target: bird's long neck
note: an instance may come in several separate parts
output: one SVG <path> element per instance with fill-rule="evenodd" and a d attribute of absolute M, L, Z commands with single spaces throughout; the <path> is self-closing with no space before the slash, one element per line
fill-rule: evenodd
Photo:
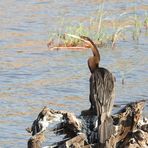
<path fill-rule="evenodd" d="M 100 60 L 100 55 L 98 50 L 95 44 L 94 43 L 90 38 L 89 40 L 91 44 L 91 49 L 95 58 L 96 56 L 98 59 L 98 64 Z"/>
<path fill-rule="evenodd" d="M 90 43 L 90 47 L 93 53 L 93 56 L 88 59 L 88 66 L 90 70 L 91 74 L 92 73 L 99 67 L 100 57 L 100 55 L 98 50 L 96 46 L 92 40 L 88 38 L 88 39 Z"/>
<path fill-rule="evenodd" d="M 100 54 L 98 50 L 96 45 L 92 42 L 91 41 L 92 44 L 91 49 L 93 53 L 94 56 L 98 58 L 98 63 L 100 60 Z"/>

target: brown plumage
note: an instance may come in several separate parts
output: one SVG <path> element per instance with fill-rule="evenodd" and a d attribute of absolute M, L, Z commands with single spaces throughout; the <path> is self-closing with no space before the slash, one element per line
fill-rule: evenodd
<path fill-rule="evenodd" d="M 114 81 L 115 81 L 114 77 L 111 72 L 110 73 L 107 69 L 100 67 L 99 68 L 100 56 L 99 52 L 93 41 L 89 38 L 84 36 L 80 36 L 81 39 L 86 43 L 87 47 L 91 48 L 92 52 L 93 52 L 93 56 L 91 56 L 88 60 L 88 66 L 92 74 L 90 78 L 90 98 L 91 106 L 90 110 L 92 110 L 98 117 L 98 133 L 100 145 L 106 143 L 105 141 L 110 138 L 110 137 L 112 134 L 112 119 L 110 116 L 113 105 L 114 97 Z"/>
<path fill-rule="evenodd" d="M 69 35 L 70 36 L 81 40 L 86 43 L 86 46 L 92 50 L 93 54 L 88 60 L 88 66 L 90 70 L 91 74 L 90 81 L 90 98 L 91 106 L 90 111 L 97 115 L 98 117 L 98 133 L 100 145 L 102 144 L 104 145 L 105 144 L 107 139 L 111 136 L 112 132 L 112 119 L 110 116 L 113 105 L 114 97 L 114 83 L 115 79 L 111 72 L 110 73 L 107 69 L 99 67 L 100 57 L 99 51 L 94 43 L 90 38 L 83 36 L 77 37 L 79 36 Z"/>
<path fill-rule="evenodd" d="M 100 55 L 98 50 L 96 46 L 92 40 L 88 37 L 84 36 L 78 36 L 69 34 L 65 34 L 67 35 L 74 38 L 78 39 L 84 42 L 85 43 L 87 44 L 85 45 L 87 48 L 91 48 L 92 52 L 93 52 L 93 56 L 91 56 L 88 60 L 88 66 L 91 73 L 93 73 L 94 72 L 96 68 L 98 68 L 100 60 Z"/>
<path fill-rule="evenodd" d="M 98 50 L 96 46 L 93 41 L 89 38 L 84 36 L 80 36 L 81 39 L 85 39 L 83 41 L 88 45 L 86 45 L 89 49 L 90 47 L 93 53 L 93 56 L 89 57 L 88 62 L 88 66 L 91 73 L 93 73 L 94 72 L 96 68 L 98 68 L 100 60 L 100 55 Z"/>

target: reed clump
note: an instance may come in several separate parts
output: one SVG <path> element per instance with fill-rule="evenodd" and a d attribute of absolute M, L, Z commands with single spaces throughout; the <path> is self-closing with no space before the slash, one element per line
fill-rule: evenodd
<path fill-rule="evenodd" d="M 112 19 L 113 20 L 107 18 L 109 18 L 109 14 L 106 14 L 108 13 L 104 11 L 104 5 L 102 2 L 102 5 L 100 5 L 99 9 L 95 18 L 91 17 L 87 24 L 81 23 L 78 25 L 73 25 L 65 27 L 65 26 L 63 22 L 65 21 L 63 19 L 61 24 L 64 25 L 63 26 L 58 33 L 50 34 L 50 40 L 49 49 L 50 47 L 54 47 L 56 46 L 57 48 L 64 47 L 79 47 L 83 46 L 81 42 L 79 40 L 63 35 L 66 33 L 74 34 L 78 36 L 84 35 L 85 36 L 89 36 L 94 41 L 97 46 L 108 46 L 115 47 L 116 43 L 121 40 L 124 40 L 131 36 L 133 40 L 138 40 L 143 29 L 144 27 L 147 32 L 148 28 L 148 17 L 146 14 L 145 17 L 142 22 L 140 17 L 135 13 L 134 16 L 130 16 L 125 12 L 116 17 Z M 122 19 L 125 15 L 126 19 Z M 55 43 L 55 39 L 57 40 Z"/>

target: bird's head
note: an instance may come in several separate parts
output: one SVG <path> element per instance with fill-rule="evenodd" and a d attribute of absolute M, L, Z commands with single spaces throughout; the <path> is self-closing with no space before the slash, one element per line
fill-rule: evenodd
<path fill-rule="evenodd" d="M 65 34 L 68 36 L 75 38 L 84 42 L 85 43 L 84 46 L 88 48 L 91 48 L 92 46 L 92 42 L 94 44 L 91 40 L 91 39 L 85 36 L 78 36 L 70 34 Z"/>
<path fill-rule="evenodd" d="M 81 40 L 85 43 L 85 47 L 90 48 L 91 48 L 95 46 L 94 42 L 88 37 L 84 36 L 80 36 Z"/>

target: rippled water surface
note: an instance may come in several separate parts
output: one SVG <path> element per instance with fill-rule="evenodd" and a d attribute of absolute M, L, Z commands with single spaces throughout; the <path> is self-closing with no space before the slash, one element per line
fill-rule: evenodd
<path fill-rule="evenodd" d="M 55 109 L 72 111 L 78 115 L 82 109 L 87 109 L 89 106 L 88 95 L 89 97 L 89 80 L 90 74 L 87 67 L 87 59 L 91 54 L 91 50 L 81 51 L 51 51 L 47 48 L 47 44 L 49 37 L 49 32 L 55 32 L 59 30 L 61 26 L 61 19 L 65 20 L 65 26 L 70 24 L 87 23 L 90 17 L 94 17 L 98 9 L 99 0 L 75 0 L 71 1 L 67 0 L 7 0 L 0 1 L 0 55 L 0 135 L 0 147 L 26 147 L 27 140 L 29 136 L 24 129 L 29 126 L 36 117 L 40 110 L 45 106 Z M 116 78 L 116 98 L 115 102 L 118 104 L 122 104 L 141 99 L 147 99 L 148 69 L 147 63 L 148 59 L 148 40 L 146 35 L 143 32 L 138 42 L 131 40 L 119 41 L 115 49 L 104 47 L 100 49 L 101 57 L 101 63 L 100 65 L 109 69 L 113 72 Z M 141 18 L 144 17 L 146 12 L 148 13 L 148 4 L 147 0 L 130 0 L 126 1 L 120 0 L 113 0 L 104 3 L 104 9 L 110 13 L 109 19 L 113 18 L 118 14 L 126 12 L 131 15 L 136 6 L 136 12 Z M 122 77 L 125 81 L 125 85 L 121 85 Z M 148 107 L 146 107 L 145 112 L 148 113 L 147 111 Z"/>

